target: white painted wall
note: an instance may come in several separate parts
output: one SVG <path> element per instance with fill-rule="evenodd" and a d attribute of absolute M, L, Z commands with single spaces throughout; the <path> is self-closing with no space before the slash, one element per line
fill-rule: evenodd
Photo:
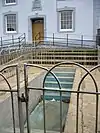
<path fill-rule="evenodd" d="M 56 4 L 56 0 L 41 0 L 42 4 L 42 11 L 32 11 L 32 0 L 24 0 L 24 3 L 23 0 L 18 0 L 18 5 L 14 6 L 5 6 L 7 7 L 2 6 L 2 1 L 0 1 L 0 36 L 5 36 L 3 33 L 3 16 L 2 14 L 10 11 L 14 11 L 18 12 L 18 33 L 26 33 L 27 39 L 27 41 L 31 41 L 31 39 L 29 39 L 30 33 L 31 32 L 29 26 L 28 17 L 33 15 L 34 16 L 37 12 L 39 16 L 40 15 L 45 15 L 46 17 L 46 22 L 45 31 L 47 36 L 51 36 L 53 32 L 58 38 L 58 36 L 62 37 L 66 36 L 67 33 L 59 33 L 57 27 L 57 8 L 63 8 L 66 6 L 70 7 L 74 7 L 76 8 L 75 17 L 75 32 L 71 33 L 69 33 L 71 38 L 80 38 L 80 35 L 84 35 L 85 37 L 85 39 L 92 39 L 93 37 L 93 0 L 72 0 L 58 1 Z"/>
<path fill-rule="evenodd" d="M 63 8 L 65 6 L 71 7 L 75 7 L 76 8 L 75 17 L 75 32 L 71 35 L 74 37 L 79 37 L 81 35 L 85 35 L 85 38 L 91 38 L 93 35 L 93 1 L 91 0 L 67 0 L 62 2 L 60 2 L 62 1 L 58 2 L 58 4 L 57 8 Z"/>

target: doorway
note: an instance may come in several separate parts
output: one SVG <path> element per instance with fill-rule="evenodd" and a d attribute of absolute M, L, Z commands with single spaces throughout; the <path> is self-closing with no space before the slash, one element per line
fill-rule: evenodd
<path fill-rule="evenodd" d="M 44 37 L 44 19 L 42 18 L 35 18 L 37 19 L 33 19 L 32 22 L 32 41 L 34 42 L 35 41 L 37 43 L 41 43 L 39 44 L 43 43 Z"/>

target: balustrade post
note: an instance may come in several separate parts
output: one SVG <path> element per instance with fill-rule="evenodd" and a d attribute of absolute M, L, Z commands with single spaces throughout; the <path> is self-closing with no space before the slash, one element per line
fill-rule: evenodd
<path fill-rule="evenodd" d="M 81 47 L 83 47 L 83 35 L 81 35 Z"/>
<path fill-rule="evenodd" d="M 54 32 L 53 34 L 53 47 L 54 45 Z"/>
<path fill-rule="evenodd" d="M 67 48 L 68 46 L 68 33 L 67 35 Z"/>

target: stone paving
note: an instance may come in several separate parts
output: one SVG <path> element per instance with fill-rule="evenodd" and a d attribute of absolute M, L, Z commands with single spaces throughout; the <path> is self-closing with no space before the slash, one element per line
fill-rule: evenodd
<path fill-rule="evenodd" d="M 94 95 L 80 94 L 79 101 L 79 116 L 78 121 L 79 119 L 79 123 L 78 127 L 79 125 L 78 131 L 79 129 L 79 133 L 94 133 L 95 131 L 95 126 L 96 116 L 95 118 L 96 112 L 96 95 Z M 77 95 L 75 94 L 71 94 L 71 102 L 69 106 L 69 109 L 66 121 L 65 129 L 65 133 L 76 133 L 76 111 Z M 87 77 L 82 84 L 81 89 L 82 91 L 86 91 L 95 92 L 95 88 L 93 83 L 90 77 L 91 76 L 87 76 Z M 78 69 L 77 69 L 74 82 L 73 89 L 73 90 L 77 90 L 79 82 L 81 78 L 84 73 L 82 70 Z M 100 71 L 96 70 L 97 71 L 92 72 L 93 75 L 96 80 L 98 86 L 98 90 L 100 91 L 100 87 L 99 89 L 100 83 Z M 100 130 L 100 106 L 99 104 L 99 108 L 98 125 L 98 133 Z"/>

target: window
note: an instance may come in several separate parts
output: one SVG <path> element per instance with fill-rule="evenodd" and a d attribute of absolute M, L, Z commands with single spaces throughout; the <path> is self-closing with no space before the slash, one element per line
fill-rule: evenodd
<path fill-rule="evenodd" d="M 41 8 L 41 1 L 39 0 L 34 0 L 32 6 L 32 10 L 40 10 Z"/>
<path fill-rule="evenodd" d="M 6 15 L 5 16 L 5 32 L 8 33 L 17 33 L 17 27 L 16 14 L 8 14 Z"/>
<path fill-rule="evenodd" d="M 5 5 L 7 5 L 16 4 L 16 0 L 5 0 Z"/>
<path fill-rule="evenodd" d="M 59 12 L 60 14 L 58 15 L 60 15 L 59 19 L 60 17 L 60 26 L 59 24 L 60 28 L 59 26 L 61 32 L 62 31 L 73 31 L 73 22 L 74 24 L 73 19 L 73 10 L 64 10 Z"/>

